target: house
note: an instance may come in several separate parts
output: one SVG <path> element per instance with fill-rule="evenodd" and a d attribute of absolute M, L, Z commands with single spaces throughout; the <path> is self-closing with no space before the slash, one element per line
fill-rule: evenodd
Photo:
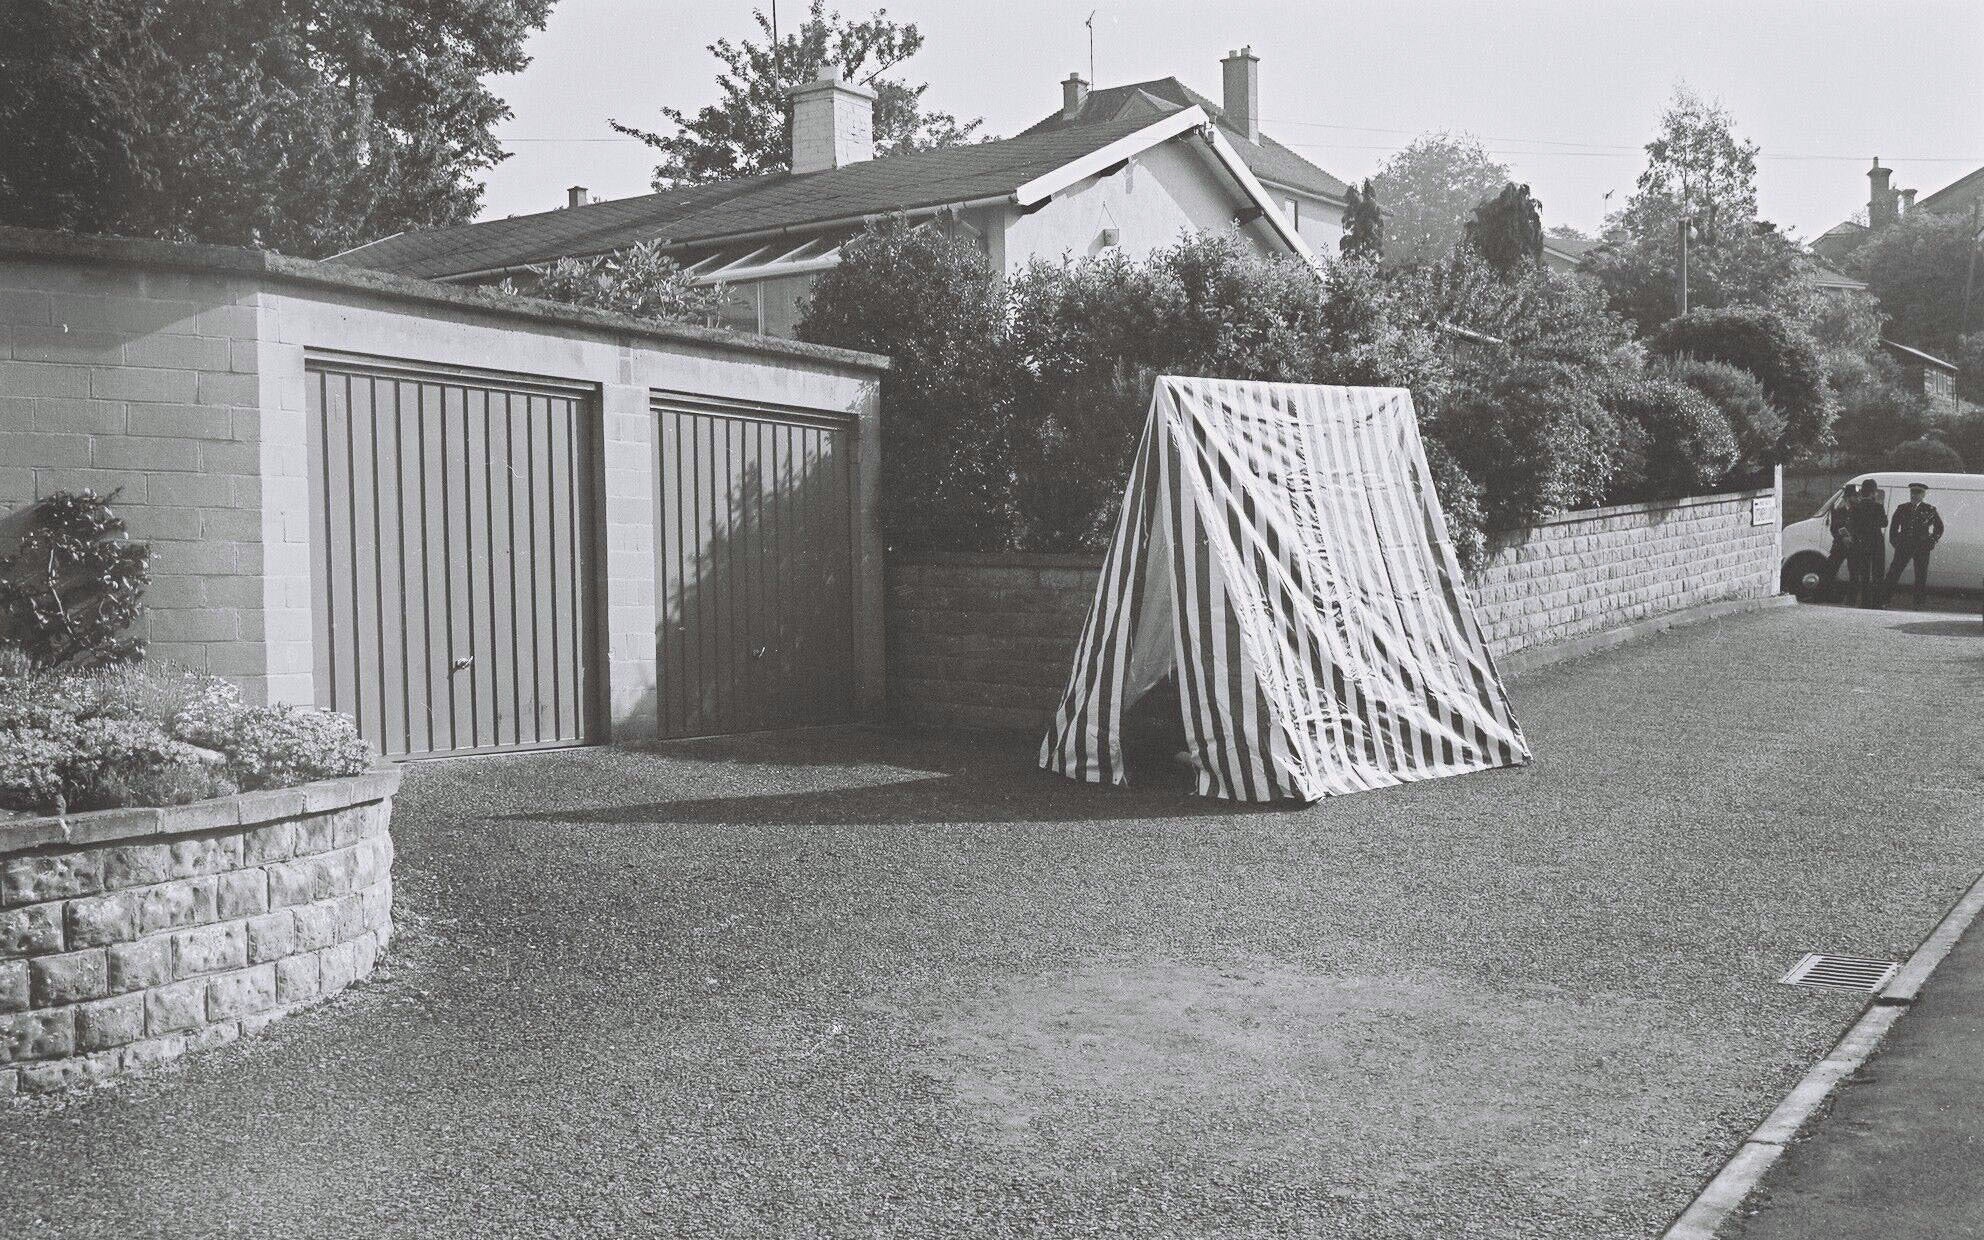
<path fill-rule="evenodd" d="M 1582 237 L 1546 234 L 1543 239 L 1543 262 L 1548 269 L 1563 272 L 1576 271 L 1588 253 L 1600 244 L 1598 240 Z"/>
<path fill-rule="evenodd" d="M 459 284 L 490 285 L 561 257 L 593 256 L 657 241 L 701 283 L 723 286 L 732 295 L 720 319 L 725 326 L 777 336 L 793 335 L 799 299 L 819 273 L 838 264 L 840 247 L 871 221 L 896 213 L 953 230 L 980 245 L 997 271 L 1014 272 L 1035 258 L 1082 257 L 1114 248 L 1135 257 L 1176 241 L 1182 231 L 1233 231 L 1263 253 L 1292 254 L 1311 262 L 1341 237 L 1346 185 L 1260 131 L 1259 59 L 1246 47 L 1223 58 L 1221 103 L 1215 103 L 1170 77 L 1094 91 L 1078 74 L 1063 81 L 1061 107 L 1012 138 L 875 159 L 872 135 L 873 91 L 827 75 L 794 89 L 791 170 L 590 204 L 576 186 L 569 205 L 555 211 L 385 237 L 327 261 Z"/>
<path fill-rule="evenodd" d="M 1867 174 L 1870 184 L 1866 223 L 1848 219 L 1828 230 L 1812 243 L 1812 249 L 1833 265 L 1843 262 L 1875 233 L 1917 211 L 1949 215 L 1984 212 L 1984 168 L 1978 169 L 1918 201 L 1918 190 L 1897 188 L 1892 185 L 1892 169 L 1883 167 L 1876 156 Z"/>
<path fill-rule="evenodd" d="M 1956 417 L 1960 412 L 1956 384 L 1959 367 L 1950 361 L 1883 337 L 1881 346 L 1901 367 L 1909 390 L 1919 392 L 1927 399 L 1930 417 Z"/>

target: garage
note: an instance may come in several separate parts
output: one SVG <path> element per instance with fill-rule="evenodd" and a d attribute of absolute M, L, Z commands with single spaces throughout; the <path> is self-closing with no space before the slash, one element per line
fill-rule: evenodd
<path fill-rule="evenodd" d="M 857 501 L 854 417 L 805 409 L 717 400 L 678 393 L 655 393 L 652 404 L 656 425 L 659 732 L 664 737 L 681 738 L 843 722 L 856 715 Z"/>
<path fill-rule="evenodd" d="M 312 356 L 306 363 L 313 556 L 316 701 L 357 718 L 362 734 L 388 756 L 415 758 L 583 745 L 603 737 L 600 706 L 601 663 L 596 601 L 595 392 L 586 386 L 485 372 L 410 366 L 369 359 Z"/>

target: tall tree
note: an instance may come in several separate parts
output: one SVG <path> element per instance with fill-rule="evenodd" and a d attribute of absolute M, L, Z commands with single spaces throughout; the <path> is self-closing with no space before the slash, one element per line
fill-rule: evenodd
<path fill-rule="evenodd" d="M 826 10 L 823 0 L 814 0 L 796 30 L 775 32 L 770 18 L 760 9 L 752 14 L 761 39 L 719 40 L 707 48 L 725 66 L 716 79 L 722 98 L 693 114 L 664 105 L 662 115 L 677 128 L 673 134 L 660 134 L 609 120 L 618 132 L 637 137 L 663 154 L 653 180 L 656 190 L 722 181 L 788 168 L 790 156 L 788 92 L 832 66 L 845 78 L 875 89 L 874 136 L 877 157 L 969 142 L 983 124 L 979 118 L 962 123 L 951 114 L 925 109 L 921 99 L 928 86 L 882 76 L 921 50 L 925 39 L 916 25 L 891 21 L 883 9 L 858 22 Z"/>
<path fill-rule="evenodd" d="M 511 113 L 482 79 L 525 67 L 524 38 L 544 24 L 553 0 L 427 0 L 419 5 L 352 0 L 11 0 L 0 17 L 0 221 L 25 226 L 268 247 L 307 256 L 327 254 L 391 232 L 467 221 L 479 208 L 481 189 L 470 176 L 505 157 L 490 129 Z"/>
<path fill-rule="evenodd" d="M 1812 263 L 1795 242 L 1757 215 L 1756 146 L 1738 137 L 1729 111 L 1682 86 L 1663 114 L 1659 134 L 1647 144 L 1648 163 L 1624 209 L 1608 218 L 1604 246 L 1590 254 L 1583 266 L 1604 282 L 1615 310 L 1633 320 L 1643 332 L 1652 332 L 1677 313 L 1683 229 L 1689 229 L 1687 261 L 1690 308 L 1714 308 L 1743 304 L 1767 307 L 1803 324 L 1819 312 Z"/>
<path fill-rule="evenodd" d="M 1354 184 L 1347 189 L 1343 233 L 1339 243 L 1340 252 L 1346 257 L 1376 259 L 1383 255 L 1385 218 L 1372 180 L 1367 178 L 1360 189 Z"/>
<path fill-rule="evenodd" d="M 1491 159 L 1479 141 L 1470 135 L 1439 132 L 1420 135 L 1410 145 L 1388 158 L 1373 179 L 1386 204 L 1387 258 L 1392 265 L 1440 260 L 1461 241 L 1466 223 L 1477 205 L 1495 194 L 1512 179 L 1508 167 Z"/>
<path fill-rule="evenodd" d="M 1971 274 L 1972 250 L 1979 245 L 1977 219 L 1970 214 L 1940 214 L 1919 210 L 1874 233 L 1847 261 L 1851 270 L 1866 281 L 1888 319 L 1892 337 L 1953 360 L 1963 328 L 1965 285 Z M 1980 255 L 1969 307 L 1969 331 L 1984 330 L 1984 255 Z"/>
<path fill-rule="evenodd" d="M 1535 266 L 1542 262 L 1544 234 L 1540 214 L 1540 204 L 1531 193 L 1528 185 L 1510 182 L 1494 197 L 1478 206 L 1466 226 L 1466 242 L 1496 271 L 1509 273 L 1524 265 Z"/>

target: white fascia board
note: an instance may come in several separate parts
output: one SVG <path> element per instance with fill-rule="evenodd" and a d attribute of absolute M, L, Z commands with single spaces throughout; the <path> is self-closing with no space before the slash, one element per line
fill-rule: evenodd
<path fill-rule="evenodd" d="M 1320 267 L 1319 260 L 1281 210 L 1275 200 L 1215 125 L 1208 124 L 1202 132 L 1209 148 L 1240 185 L 1245 193 L 1264 213 L 1264 217 L 1293 252 L 1311 267 Z"/>
<path fill-rule="evenodd" d="M 1292 185 L 1270 178 L 1259 178 L 1263 185 L 1271 189 L 1279 190 L 1291 195 L 1320 202 L 1339 209 L 1346 209 L 1348 205 L 1345 200 L 1316 190 Z"/>
<path fill-rule="evenodd" d="M 1030 207 L 1051 197 L 1056 193 L 1160 143 L 1209 123 L 1209 119 L 1201 107 L 1194 105 L 1163 117 L 1158 121 L 1017 187 L 1012 196 L 1013 202 L 1022 207 Z"/>

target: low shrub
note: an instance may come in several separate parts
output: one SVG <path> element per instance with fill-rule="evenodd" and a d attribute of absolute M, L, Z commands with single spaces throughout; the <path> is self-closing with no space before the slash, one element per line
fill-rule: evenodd
<path fill-rule="evenodd" d="M 1457 392 L 1437 413 L 1432 431 L 1481 487 L 1487 527 L 1496 530 L 1526 527 L 1545 515 L 1598 503 L 1610 492 L 1620 456 L 1620 430 L 1588 371 L 1559 363 L 1521 361 Z"/>
<path fill-rule="evenodd" d="M 1783 462 L 1828 446 L 1835 409 L 1819 346 L 1809 334 L 1781 314 L 1757 306 L 1745 305 L 1694 311 L 1670 321 L 1651 340 L 1655 351 L 1668 357 L 1722 362 L 1746 370 L 1758 379 L 1769 402 L 1783 414 L 1785 420 L 1769 463 Z"/>
<path fill-rule="evenodd" d="M 32 508 L 12 553 L 0 555 L 0 643 L 12 644 L 35 666 L 93 666 L 142 656 L 143 642 L 123 636 L 143 612 L 142 596 L 150 577 L 149 545 L 128 540 L 125 522 L 113 512 L 107 499 L 85 490 L 50 494 Z"/>
<path fill-rule="evenodd" d="M 1775 447 L 1784 432 L 1784 415 L 1767 400 L 1761 382 L 1749 372 L 1727 363 L 1689 359 L 1659 359 L 1648 367 L 1658 377 L 1687 385 L 1717 406 L 1725 416 L 1734 434 L 1738 453 L 1737 469 L 1746 472 L 1765 470 L 1774 462 Z"/>
<path fill-rule="evenodd" d="M 1964 473 L 1965 463 L 1961 454 L 1942 439 L 1931 435 L 1925 436 L 1899 444 L 1888 453 L 1883 463 L 1884 468 L 1890 470 L 1912 470 L 1928 473 L 1939 472 Z"/>
<path fill-rule="evenodd" d="M 1620 462 L 1610 497 L 1614 502 L 1672 499 L 1702 493 L 1722 481 L 1738 461 L 1737 439 L 1724 412 L 1692 386 L 1655 375 L 1644 375 L 1610 383 L 1605 401 L 1620 426 Z"/>
<path fill-rule="evenodd" d="M 126 666 L 80 671 L 36 669 L 17 653 L 0 660 L 0 808 L 42 813 L 66 813 L 97 809 L 182 804 L 206 798 L 362 773 L 374 758 L 349 717 L 295 707 L 247 705 L 233 686 L 219 679 Z"/>

